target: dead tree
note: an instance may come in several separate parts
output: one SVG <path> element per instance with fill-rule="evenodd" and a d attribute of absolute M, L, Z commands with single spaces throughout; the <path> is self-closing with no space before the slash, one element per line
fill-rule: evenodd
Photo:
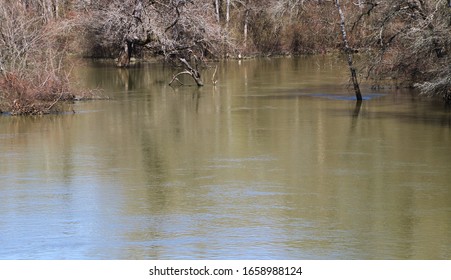
<path fill-rule="evenodd" d="M 347 60 L 349 68 L 351 75 L 351 80 L 353 84 L 354 89 L 357 101 L 361 101 L 363 100 L 358 81 L 357 76 L 356 70 L 353 64 L 353 56 L 352 52 L 353 52 L 349 45 L 349 43 L 347 37 L 345 22 L 345 17 L 343 12 L 341 8 L 339 0 L 334 0 L 334 2 L 340 17 L 340 26 L 344 48 L 344 51 L 347 57 Z"/>
<path fill-rule="evenodd" d="M 197 68 L 198 68 L 198 64 L 196 62 L 196 68 L 194 68 L 189 64 L 187 60 L 183 58 L 179 58 L 179 60 L 182 64 L 184 66 L 185 70 L 180 72 L 175 75 L 169 84 L 171 86 L 174 81 L 178 81 L 178 82 L 183 85 L 183 83 L 177 78 L 182 75 L 187 75 L 191 76 L 198 86 L 200 87 L 204 85 L 203 81 L 202 81 L 200 73 Z"/>

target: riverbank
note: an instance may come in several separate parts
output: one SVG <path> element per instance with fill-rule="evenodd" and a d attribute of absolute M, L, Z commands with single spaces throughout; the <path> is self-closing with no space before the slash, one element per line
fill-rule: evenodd
<path fill-rule="evenodd" d="M 393 1 L 393 5 L 383 2 L 374 5 L 370 2 L 357 5 L 351 2 L 343 1 L 340 8 L 337 1 L 271 1 L 258 4 L 252 1 L 230 6 L 230 1 L 168 1 L 168 5 L 161 2 L 126 1 L 112 0 L 87 4 L 83 1 L 73 1 L 69 4 L 58 2 L 53 3 L 53 8 L 43 9 L 42 5 L 25 1 L 7 1 L 0 8 L 0 16 L 3 20 L 0 29 L 0 110 L 18 114 L 45 114 L 53 111 L 60 101 L 73 100 L 76 94 L 71 83 L 68 56 L 78 56 L 115 59 L 118 67 L 125 68 L 134 67 L 134 60 L 159 58 L 179 71 L 178 75 L 190 75 L 198 85 L 203 85 L 201 77 L 207 63 L 224 59 L 247 59 L 251 57 L 271 57 L 285 55 L 323 54 L 340 52 L 348 54 L 348 62 L 357 51 L 362 59 L 357 68 L 359 80 L 367 79 L 376 87 L 385 86 L 387 81 L 401 87 L 416 87 L 423 95 L 440 97 L 447 103 L 451 102 L 451 30 L 449 22 L 449 10 L 445 2 L 438 4 L 432 1 L 421 1 L 415 4 L 399 0 Z M 356 90 L 356 75 L 352 74 Z"/>

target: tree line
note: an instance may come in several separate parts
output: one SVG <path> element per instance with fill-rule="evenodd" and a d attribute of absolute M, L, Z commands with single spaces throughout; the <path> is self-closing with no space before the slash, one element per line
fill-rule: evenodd
<path fill-rule="evenodd" d="M 68 80 L 67 55 L 101 58 L 114 58 L 119 67 L 128 67 L 132 57 L 140 58 L 157 57 L 183 69 L 180 73 L 192 76 L 199 85 L 203 84 L 200 74 L 206 60 L 232 57 L 311 54 L 326 53 L 341 50 L 349 57 L 359 52 L 359 73 L 376 85 L 392 84 L 416 87 L 424 94 L 442 96 L 447 102 L 451 102 L 451 0 L 276 0 L 56 0 L 0 0 L 0 91 L 2 97 L 0 111 L 10 111 L 17 106 L 17 114 L 44 111 L 58 100 L 70 99 L 76 96 Z M 29 108 L 36 98 L 47 102 L 37 108 Z M 345 41 L 342 36 L 344 30 L 347 35 Z"/>

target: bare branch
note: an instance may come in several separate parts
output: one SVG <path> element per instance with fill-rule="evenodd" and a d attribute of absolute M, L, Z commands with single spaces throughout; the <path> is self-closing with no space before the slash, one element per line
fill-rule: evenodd
<path fill-rule="evenodd" d="M 175 81 L 178 81 L 181 85 L 185 85 L 178 79 L 178 76 L 183 75 L 188 75 L 192 76 L 192 73 L 186 70 L 181 72 L 180 72 L 173 76 L 172 80 L 170 81 L 169 85 L 173 85 L 171 84 Z"/>

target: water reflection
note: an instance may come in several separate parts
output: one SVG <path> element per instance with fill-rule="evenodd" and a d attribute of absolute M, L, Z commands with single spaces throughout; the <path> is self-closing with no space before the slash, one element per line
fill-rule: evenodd
<path fill-rule="evenodd" d="M 97 65 L 84 69 L 80 74 L 87 85 L 100 87 L 113 99 L 75 104 L 76 114 L 34 118 L 0 117 L 0 201 L 0 259 L 337 259 L 447 259 L 451 257 L 450 218 L 451 213 L 449 112 L 432 103 L 411 99 L 409 95 L 392 93 L 357 104 L 353 101 L 320 98 L 311 94 L 327 93 L 346 96 L 346 70 L 333 58 L 316 58 L 234 61 L 221 63 L 218 68 L 218 85 L 202 87 L 167 87 L 172 70 L 156 63 L 126 70 Z M 211 68 L 203 75 L 210 78 L 215 68 Z"/>

